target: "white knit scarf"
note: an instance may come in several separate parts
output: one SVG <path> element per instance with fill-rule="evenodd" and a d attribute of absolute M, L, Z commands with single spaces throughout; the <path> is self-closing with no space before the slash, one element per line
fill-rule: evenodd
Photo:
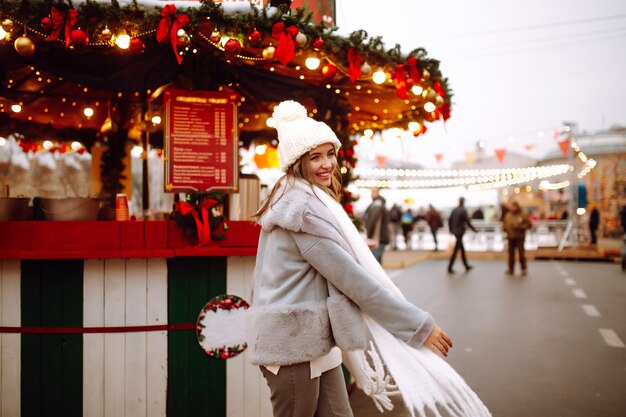
<path fill-rule="evenodd" d="M 457 372 L 442 358 L 424 346 L 416 349 L 392 335 L 368 315 L 362 314 L 373 338 L 368 354 L 371 359 L 366 358 L 365 351 L 343 351 L 344 362 L 355 379 L 358 387 L 371 397 L 380 412 L 394 408 L 389 396 L 400 394 L 412 417 L 426 417 L 428 410 L 436 417 L 491 417 L 490 412 Z M 325 192 L 313 186 L 317 196 L 331 212 L 340 228 L 341 235 L 350 246 L 359 264 L 382 284 L 400 297 L 404 296 L 373 256 L 362 237 L 340 204 Z M 296 181 L 296 187 L 311 190 L 309 185 Z M 385 374 L 385 367 L 393 380 Z"/>

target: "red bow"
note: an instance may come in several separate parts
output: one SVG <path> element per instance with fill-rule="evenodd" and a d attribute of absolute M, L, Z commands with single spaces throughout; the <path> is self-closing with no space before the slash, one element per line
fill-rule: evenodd
<path fill-rule="evenodd" d="M 65 12 L 62 12 L 53 6 L 51 9 L 51 15 L 52 31 L 47 40 L 57 40 L 59 37 L 62 30 L 65 29 L 64 33 L 66 46 L 67 47 L 71 44 L 70 33 L 72 29 L 77 23 L 78 11 L 75 9 L 70 9 Z"/>
<path fill-rule="evenodd" d="M 361 74 L 360 69 L 360 65 L 362 61 L 362 57 L 361 54 L 355 51 L 354 48 L 349 48 L 347 52 L 347 58 L 349 66 L 348 69 L 348 74 L 351 81 L 353 84 L 359 78 Z"/>
<path fill-rule="evenodd" d="M 183 59 L 179 54 L 177 48 L 178 30 L 186 27 L 190 20 L 189 16 L 186 14 L 175 15 L 176 11 L 176 6 L 173 4 L 168 4 L 161 10 L 161 19 L 157 27 L 156 38 L 159 43 L 166 41 L 169 38 L 178 63 L 181 64 Z"/>
<path fill-rule="evenodd" d="M 441 97 L 445 97 L 445 92 L 441 85 L 439 81 L 438 80 L 434 82 L 433 87 L 433 88 Z"/>
<path fill-rule="evenodd" d="M 204 199 L 199 205 L 202 219 L 194 206 L 184 201 L 177 203 L 174 211 L 182 213 L 181 215 L 185 216 L 191 213 L 194 218 L 196 225 L 199 243 L 201 246 L 207 245 L 211 240 L 211 234 L 209 216 L 209 210 L 218 203 L 216 200 L 210 199 Z"/>
<path fill-rule="evenodd" d="M 419 82 L 421 78 L 421 74 L 417 67 L 417 61 L 415 57 L 409 57 L 407 60 L 407 65 L 409 72 L 409 84 L 411 84 Z"/>
<path fill-rule="evenodd" d="M 404 99 L 408 99 L 407 93 L 407 89 L 406 72 L 405 68 L 403 64 L 398 64 L 395 69 L 394 74 L 395 85 L 397 94 L 400 98 Z"/>
<path fill-rule="evenodd" d="M 278 22 L 272 26 L 272 37 L 276 39 L 278 43 L 274 54 L 278 61 L 285 65 L 295 57 L 294 47 L 294 38 L 299 31 L 296 26 L 292 26 L 285 28 L 284 22 Z"/>

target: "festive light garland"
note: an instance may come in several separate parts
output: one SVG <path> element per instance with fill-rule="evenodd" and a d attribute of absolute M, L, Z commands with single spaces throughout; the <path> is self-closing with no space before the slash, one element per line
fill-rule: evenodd
<path fill-rule="evenodd" d="M 373 179 L 359 179 L 354 182 L 356 186 L 362 188 L 431 188 L 466 187 L 471 191 L 492 189 L 522 184 L 537 180 L 544 179 L 566 174 L 574 171 L 574 166 L 567 164 L 558 164 L 545 166 L 498 169 L 439 170 L 407 169 L 355 168 L 355 174 L 368 177 L 388 177 Z M 577 175 L 579 180 L 589 173 L 597 164 L 595 160 L 589 158 Z M 389 179 L 389 177 L 396 177 L 423 178 L 406 180 L 396 179 Z M 554 189 L 546 187 L 544 189 Z"/>
<path fill-rule="evenodd" d="M 375 176 L 382 177 L 411 177 L 434 178 L 449 178 L 463 177 L 478 178 L 493 178 L 505 176 L 507 180 L 523 175 L 533 175 L 539 178 L 548 176 L 559 175 L 569 171 L 574 168 L 567 164 L 552 165 L 533 167 L 507 168 L 497 169 L 393 169 L 371 168 L 355 168 L 355 175 L 359 175 L 369 177 Z M 486 179 L 479 182 L 486 182 L 490 180 Z"/>

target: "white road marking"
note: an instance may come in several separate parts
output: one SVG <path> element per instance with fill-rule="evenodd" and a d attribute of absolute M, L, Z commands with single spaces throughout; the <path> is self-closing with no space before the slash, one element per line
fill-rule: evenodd
<path fill-rule="evenodd" d="M 564 280 L 565 284 L 572 286 L 574 286 L 576 285 L 576 281 L 574 279 L 570 278 L 565 278 Z"/>
<path fill-rule="evenodd" d="M 587 296 L 583 289 L 577 288 L 573 288 L 572 291 L 575 297 L 578 298 L 583 299 L 587 298 Z"/>
<path fill-rule="evenodd" d="M 565 277 L 569 276 L 569 273 L 567 271 L 563 270 L 560 270 L 558 271 L 561 276 Z"/>
<path fill-rule="evenodd" d="M 610 329 L 602 328 L 598 329 L 606 344 L 612 347 L 622 348 L 626 347 L 626 346 L 614 330 Z"/>
<path fill-rule="evenodd" d="M 583 304 L 582 307 L 586 314 L 591 317 L 600 317 L 601 315 L 600 313 L 594 305 L 588 304 Z"/>

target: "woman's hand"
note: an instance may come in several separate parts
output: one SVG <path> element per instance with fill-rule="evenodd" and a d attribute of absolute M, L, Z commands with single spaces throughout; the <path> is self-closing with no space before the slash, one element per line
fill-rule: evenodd
<path fill-rule="evenodd" d="M 453 345 L 451 340 L 449 336 L 436 324 L 424 343 L 424 345 L 436 353 L 448 357 L 448 351 Z"/>

